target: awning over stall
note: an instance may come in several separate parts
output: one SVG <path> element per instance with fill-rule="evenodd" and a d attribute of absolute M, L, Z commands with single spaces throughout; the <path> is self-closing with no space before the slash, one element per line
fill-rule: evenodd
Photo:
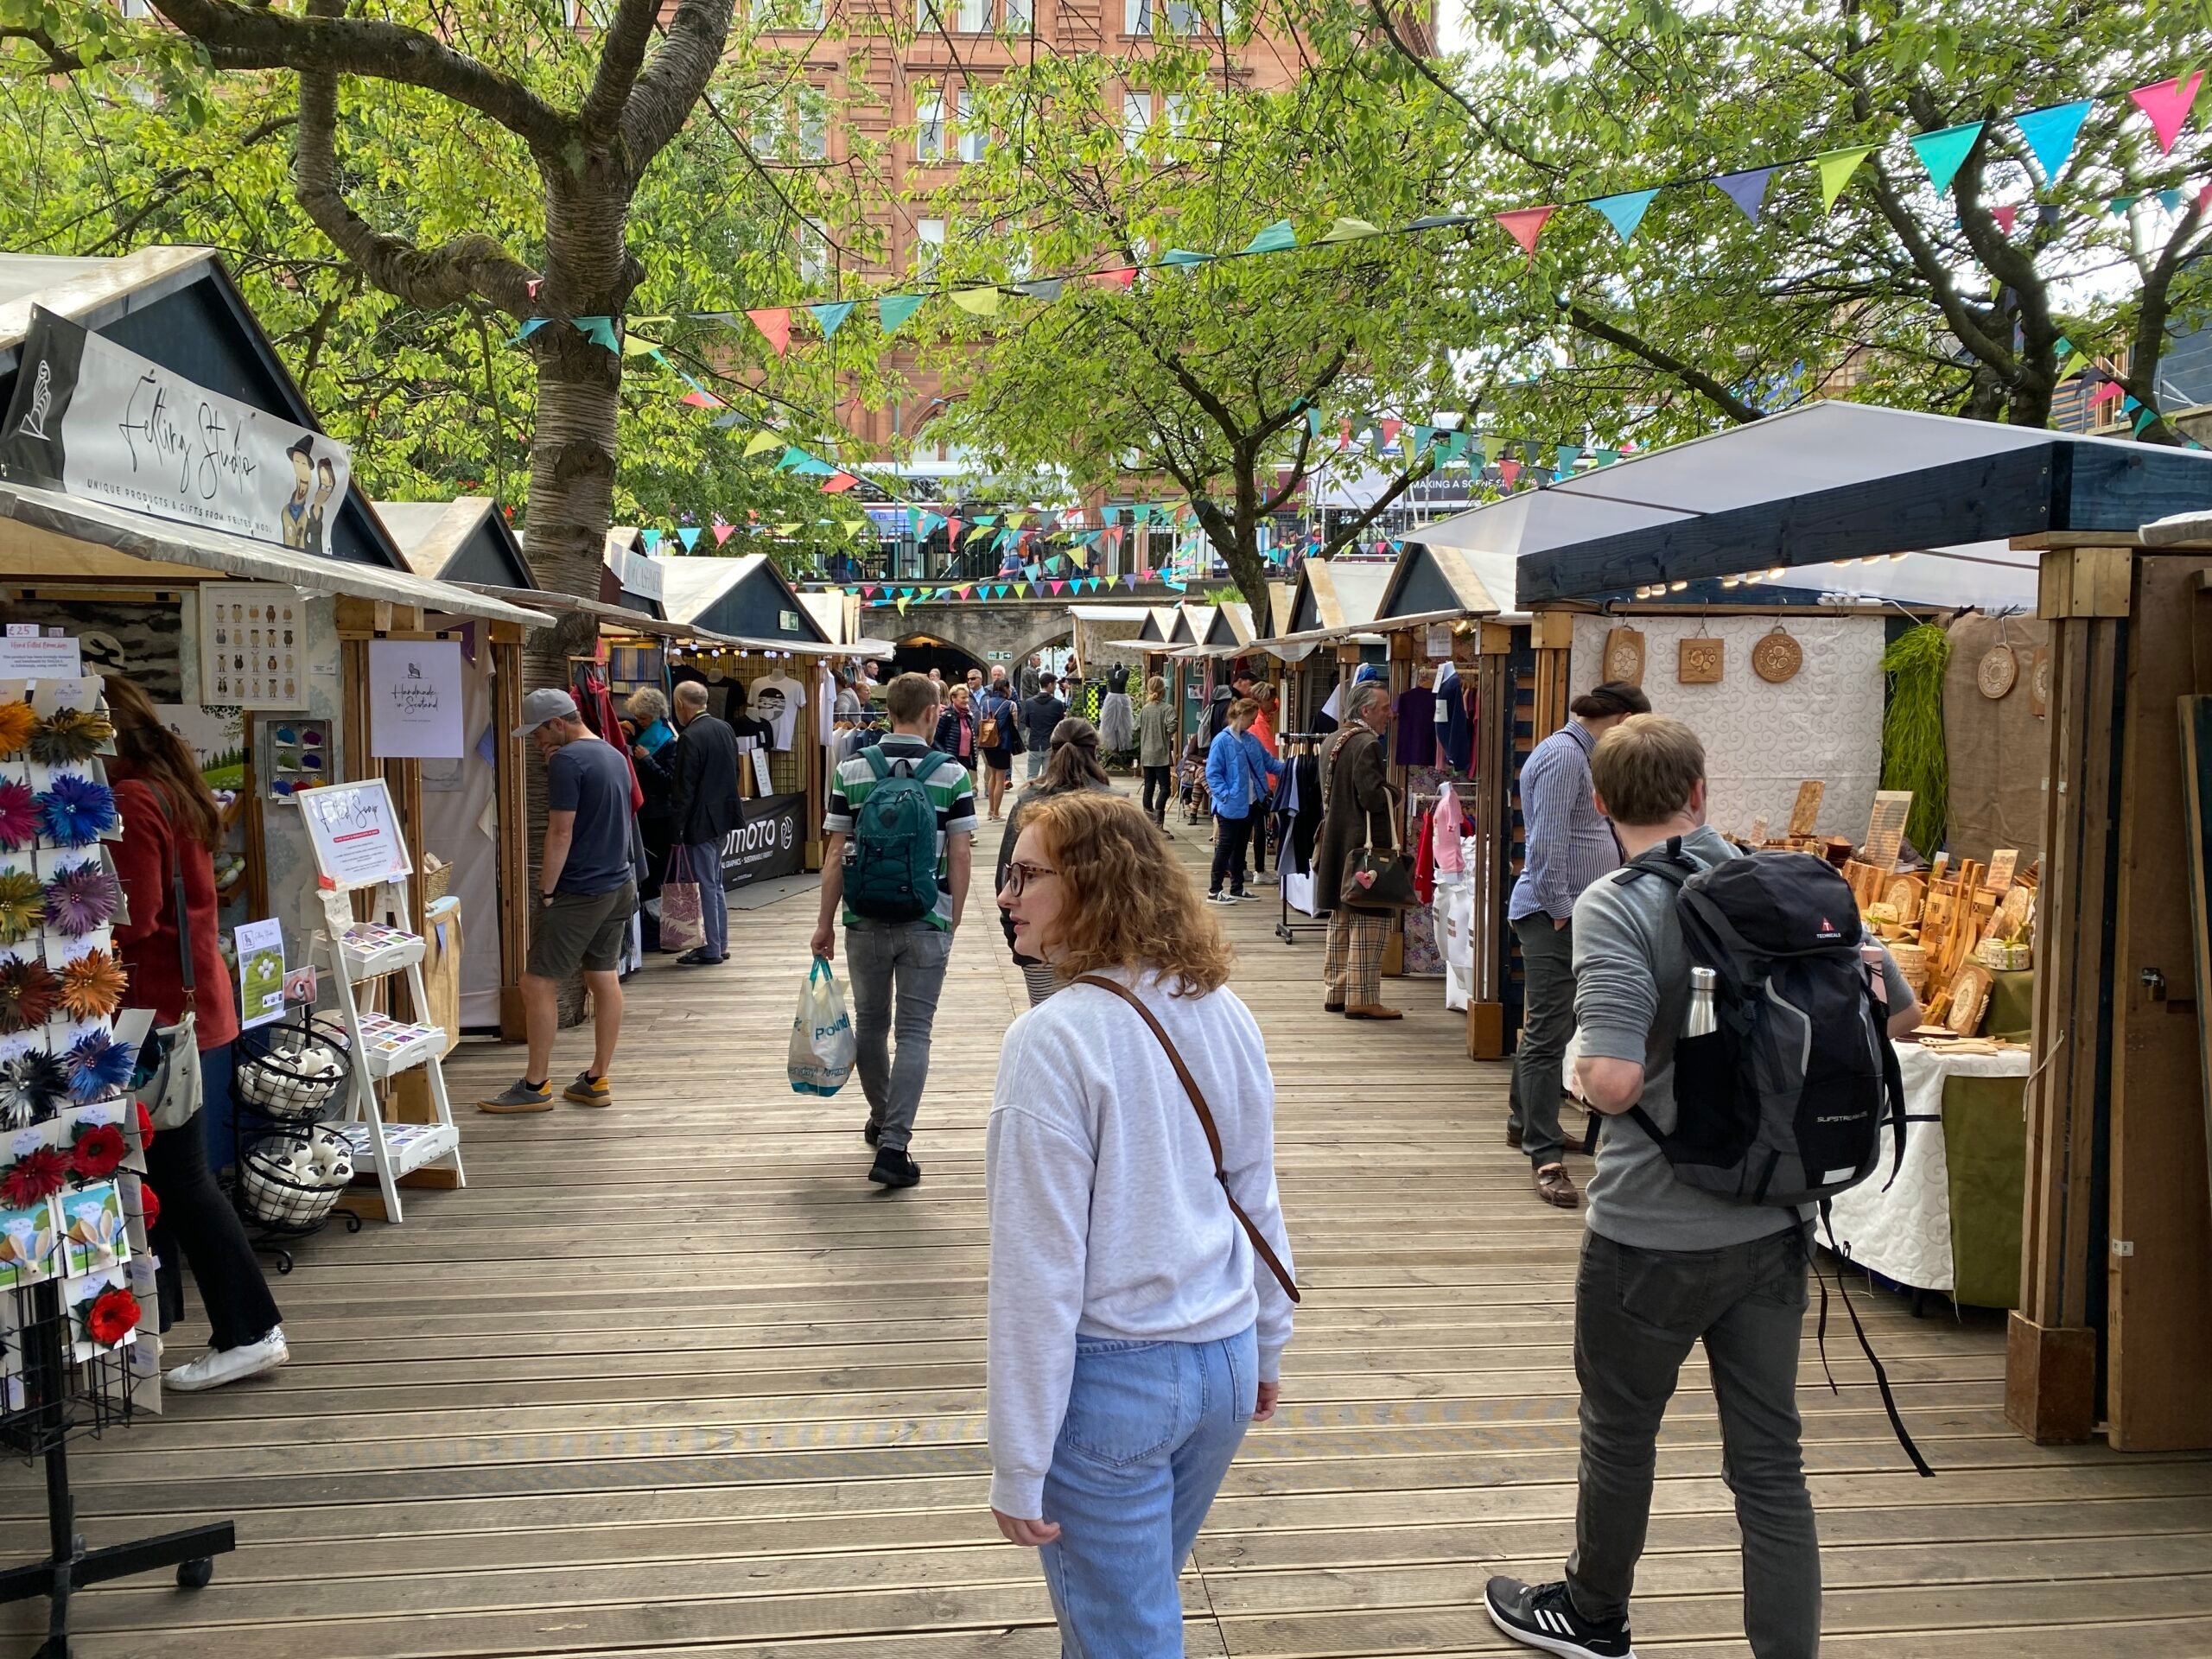
<path fill-rule="evenodd" d="M 2129 543 L 2146 520 L 2212 503 L 2212 454 L 1847 403 L 1816 403 L 1475 508 L 1415 531 L 1425 543 L 1464 550 L 1473 574 L 1509 611 L 1552 601 L 1626 597 L 1643 585 L 1767 575 L 1781 586 L 1924 604 L 2024 608 L 2036 601 L 2036 555 L 2009 547 L 2011 538 L 2106 532 Z"/>
<path fill-rule="evenodd" d="M 242 580 L 287 583 L 303 588 L 533 626 L 550 626 L 552 616 L 471 588 L 362 562 L 335 559 L 26 486 L 0 485 L 0 575 L 57 581 L 121 575 L 140 580 L 166 566 L 173 575 L 194 578 L 210 575 Z M 112 550 L 107 561 L 87 552 L 87 545 Z"/>

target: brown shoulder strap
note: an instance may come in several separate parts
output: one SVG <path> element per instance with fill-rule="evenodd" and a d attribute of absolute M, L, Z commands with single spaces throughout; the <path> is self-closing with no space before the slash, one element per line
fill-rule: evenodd
<path fill-rule="evenodd" d="M 1275 1251 L 1229 1190 L 1219 1135 L 1213 1116 L 1192 1074 L 1158 1019 L 1146 1004 L 1122 984 L 1100 976 L 1086 975 L 1074 979 L 1071 983 L 1096 987 L 1118 996 L 1137 1012 L 1160 1043 L 1192 1103 L 1211 1150 L 1215 1174 L 1232 1212 L 1245 1231 L 1255 1251 L 1294 1305 L 1301 1300 L 1300 1292 Z"/>

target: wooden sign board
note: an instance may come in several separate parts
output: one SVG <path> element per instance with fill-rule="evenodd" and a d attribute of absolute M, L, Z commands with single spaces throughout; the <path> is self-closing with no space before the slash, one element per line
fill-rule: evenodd
<path fill-rule="evenodd" d="M 2018 850 L 1999 849 L 1993 851 L 1983 886 L 2000 894 L 2010 889 L 2013 883 L 2018 859 Z"/>
<path fill-rule="evenodd" d="M 1708 684 L 1721 682 L 1724 672 L 1724 643 L 1719 638 L 1692 637 L 1678 640 L 1678 680 L 1684 684 Z"/>
<path fill-rule="evenodd" d="M 1802 782 L 1789 818 L 1788 833 L 1792 837 L 1812 836 L 1815 832 L 1825 790 L 1824 780 L 1808 779 Z"/>
<path fill-rule="evenodd" d="M 1645 639 L 1641 631 L 1623 625 L 1609 631 L 1604 645 L 1603 668 L 1605 680 L 1641 686 L 1645 664 Z"/>
<path fill-rule="evenodd" d="M 1885 873 L 1895 868 L 1914 794 L 1909 791 L 1881 791 L 1877 792 L 1865 844 L 1866 861 Z"/>

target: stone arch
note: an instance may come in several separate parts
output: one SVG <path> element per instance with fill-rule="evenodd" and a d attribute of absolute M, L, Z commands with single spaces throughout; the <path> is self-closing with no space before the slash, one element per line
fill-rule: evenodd
<path fill-rule="evenodd" d="M 893 640 L 895 650 L 890 666 L 892 672 L 926 672 L 934 666 L 948 685 L 963 681 L 969 668 L 988 671 L 989 665 L 962 642 L 926 627 L 913 628 Z"/>

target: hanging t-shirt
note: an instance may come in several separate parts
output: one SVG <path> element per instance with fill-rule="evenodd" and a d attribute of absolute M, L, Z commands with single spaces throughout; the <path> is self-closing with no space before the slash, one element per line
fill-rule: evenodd
<path fill-rule="evenodd" d="M 752 682 L 748 688 L 748 702 L 752 716 L 772 728 L 772 747 L 779 752 L 791 749 L 798 716 L 808 699 L 804 686 L 779 671 Z"/>
<path fill-rule="evenodd" d="M 1436 691 L 1415 685 L 1401 694 L 1395 702 L 1396 736 L 1395 759 L 1399 765 L 1428 767 L 1434 764 L 1437 736 L 1436 720 Z"/>
<path fill-rule="evenodd" d="M 1443 763 L 1456 773 L 1471 776 L 1474 741 L 1471 703 L 1474 688 L 1471 682 L 1460 678 L 1452 666 L 1446 664 L 1438 680 L 1436 740 Z"/>
<path fill-rule="evenodd" d="M 740 714 L 728 722 L 736 738 L 739 753 L 744 754 L 766 747 L 773 747 L 773 728 L 765 721 Z"/>

